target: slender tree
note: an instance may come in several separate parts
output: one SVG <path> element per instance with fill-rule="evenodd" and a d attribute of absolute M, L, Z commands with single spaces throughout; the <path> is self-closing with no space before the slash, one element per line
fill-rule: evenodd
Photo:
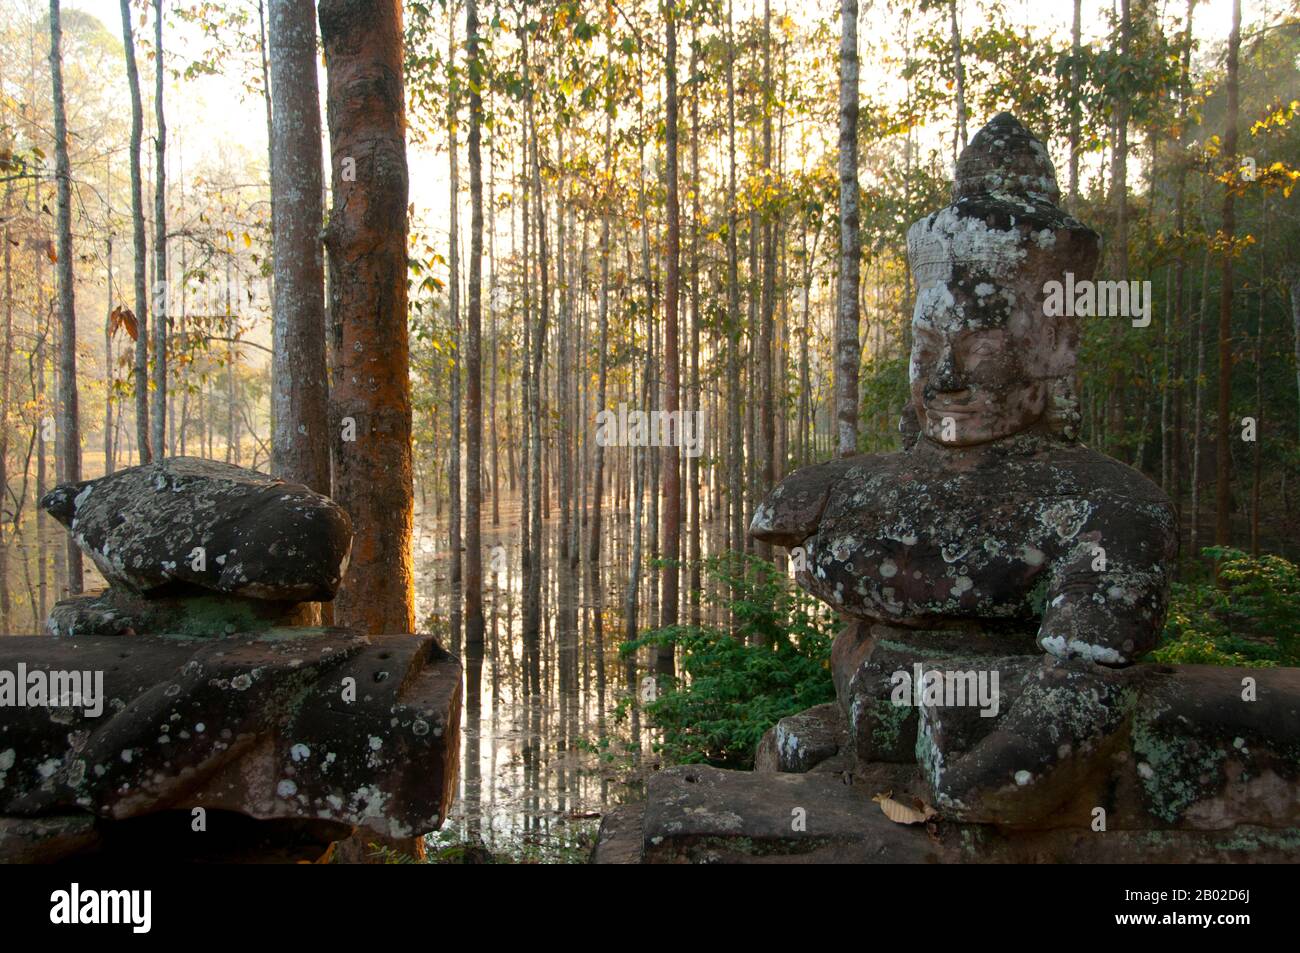
<path fill-rule="evenodd" d="M 735 55 L 736 44 L 733 28 L 733 0 L 728 0 L 726 32 L 727 57 L 726 64 L 728 151 L 727 214 L 727 336 L 728 390 L 728 489 L 730 512 L 730 549 L 736 553 L 743 553 L 745 544 L 745 533 L 743 499 L 743 473 L 744 459 L 740 393 L 741 369 L 740 349 L 741 331 L 739 288 L 736 133 Z"/>
<path fill-rule="evenodd" d="M 76 348 L 77 344 L 72 235 L 72 196 L 63 74 L 61 13 L 59 0 L 50 0 L 50 32 L 51 44 L 49 58 L 52 84 L 57 188 L 58 280 L 60 325 L 58 450 L 61 482 L 70 484 L 81 480 L 80 430 L 76 373 Z M 78 594 L 83 588 L 81 552 L 72 534 L 66 534 L 67 590 Z"/>
<path fill-rule="evenodd" d="M 10 632 L 11 595 L 8 575 L 9 569 L 9 539 L 4 526 L 4 501 L 9 498 L 9 417 L 11 396 L 10 377 L 14 349 L 12 247 L 11 215 L 13 184 L 12 180 L 5 184 L 3 215 L 4 226 L 3 237 L 4 281 L 4 335 L 3 350 L 0 354 L 0 632 Z M 16 518 L 13 529 L 17 531 Z"/>
<path fill-rule="evenodd" d="M 114 473 L 114 442 L 113 437 L 114 415 L 114 402 L 113 397 L 115 380 L 114 369 L 113 324 L 114 277 L 113 270 L 113 242 L 111 234 L 106 239 L 105 259 L 107 282 L 107 305 L 105 309 L 104 338 L 105 370 L 104 379 L 105 389 L 103 434 L 104 472 L 108 475 Z M 105 176 L 108 184 L 109 177 Z"/>
<path fill-rule="evenodd" d="M 525 599 L 523 639 L 529 652 L 528 675 L 534 696 L 541 693 L 540 671 L 542 562 L 545 547 L 542 532 L 543 502 L 541 416 L 541 393 L 543 389 L 543 361 L 550 311 L 549 261 L 546 208 L 542 186 L 538 127 L 531 115 L 534 105 L 530 79 L 527 108 L 530 115 L 531 141 L 531 186 L 537 234 L 537 260 L 539 271 L 537 321 L 531 332 L 530 376 L 531 380 L 529 416 L 530 438 L 529 491 L 531 502 L 529 536 L 532 548 L 525 585 Z"/>
<path fill-rule="evenodd" d="M 601 578 L 601 570 L 605 449 L 602 442 L 596 441 L 593 452 L 592 503 L 589 522 L 588 585 L 592 607 L 592 625 L 598 692 L 602 697 L 602 711 L 605 678 L 604 663 L 604 621 L 603 617 L 604 595 Z M 606 407 L 608 379 L 610 261 L 612 185 L 612 116 L 607 113 L 605 127 L 604 159 L 601 198 L 600 269 L 600 286 L 598 308 L 598 374 L 596 404 L 598 411 Z"/>
<path fill-rule="evenodd" d="M 335 622 L 368 633 L 414 631 L 414 597 L 411 552 L 413 514 L 411 420 L 407 318 L 407 175 L 402 57 L 402 12 L 399 0 L 320 0 L 318 11 L 327 69 L 327 108 L 332 170 L 332 207 L 324 240 L 330 268 L 332 375 L 330 414 L 334 435 L 333 497 L 350 513 L 356 533 L 348 576 L 335 604 Z"/>
<path fill-rule="evenodd" d="M 478 681 L 482 660 L 485 623 L 483 613 L 481 541 L 483 411 L 481 333 L 482 311 L 483 201 L 481 148 L 483 65 L 480 58 L 478 0 L 466 0 L 467 66 L 469 97 L 468 158 L 470 179 L 471 221 L 467 326 L 467 430 L 465 594 L 465 610 L 468 701 L 472 710 L 477 707 Z"/>
<path fill-rule="evenodd" d="M 1241 0 L 1233 0 L 1231 30 L 1227 49 L 1226 110 L 1223 152 L 1227 175 L 1224 187 L 1221 228 L 1223 245 L 1218 332 L 1218 385 L 1216 471 L 1216 509 L 1215 542 L 1217 546 L 1229 546 L 1231 538 L 1231 463 L 1233 422 L 1231 418 L 1233 277 L 1234 269 L 1236 220 L 1235 195 L 1240 175 L 1238 150 L 1239 88 L 1239 55 L 1241 39 Z"/>
<path fill-rule="evenodd" d="M 759 414 L 755 454 L 761 493 L 766 493 L 775 481 L 776 465 L 776 408 L 773 354 L 775 331 L 778 211 L 774 203 L 769 203 L 762 216 L 762 234 L 763 252 L 758 336 L 757 373 Z M 770 0 L 764 0 L 762 111 L 762 173 L 766 194 L 770 194 L 777 182 L 773 166 L 773 119 L 775 92 L 773 80 Z M 756 544 L 756 553 L 760 558 L 771 559 L 772 544 L 760 541 Z"/>
<path fill-rule="evenodd" d="M 449 290 L 448 305 L 453 341 L 453 359 L 449 368 L 450 392 L 450 439 L 448 469 L 449 514 L 448 527 L 450 557 L 449 580 L 451 591 L 451 605 L 449 615 L 451 645 L 454 652 L 460 653 L 463 630 L 462 482 L 462 323 L 461 308 L 459 203 L 460 198 L 459 153 L 459 79 L 456 63 L 456 5 L 453 1 L 448 7 L 447 100 L 448 167 L 451 199 L 449 206 L 448 233 Z"/>
<path fill-rule="evenodd" d="M 1078 200 L 1079 170 L 1081 141 L 1081 109 L 1080 100 L 1083 92 L 1082 87 L 1081 0 L 1073 0 L 1073 15 L 1071 39 L 1071 59 L 1070 70 L 1071 82 L 1068 94 L 1069 112 L 1069 159 L 1068 204 L 1071 209 L 1076 208 Z"/>
<path fill-rule="evenodd" d="M 693 29 L 689 78 L 693 92 L 691 96 L 691 193 L 692 199 L 691 226 L 691 265 L 690 280 L 691 320 L 689 412 L 696 413 L 701 410 L 700 359 L 701 302 L 700 281 L 701 198 L 700 177 L 700 127 L 699 110 L 701 95 L 698 68 L 698 25 Z M 689 573 L 688 591 L 690 608 L 689 623 L 697 628 L 701 623 L 701 596 L 702 574 L 700 454 L 690 456 L 687 494 L 690 520 L 688 561 Z M 704 440 L 704 434 L 696 434 L 697 439 Z"/>
<path fill-rule="evenodd" d="M 323 222 L 321 132 L 316 64 L 316 24 L 312 5 L 290 0 L 269 0 L 269 34 L 272 106 L 271 187 L 277 213 L 272 220 L 274 281 L 273 348 L 272 470 L 275 475 L 327 494 L 330 489 L 328 425 L 328 385 L 325 346 L 323 262 L 320 234 Z"/>
<path fill-rule="evenodd" d="M 954 134 L 954 163 L 959 156 L 960 149 L 964 149 L 967 144 L 966 103 L 966 81 L 963 57 L 963 45 L 958 16 L 958 0 L 949 0 L 951 49 L 953 58 L 954 78 L 955 112 L 956 116 Z"/>
<path fill-rule="evenodd" d="M 841 0 L 839 175 L 840 179 L 840 262 L 835 339 L 836 343 L 835 415 L 837 422 L 837 455 L 848 456 L 857 452 L 858 416 L 857 400 L 860 356 L 858 298 L 860 280 L 859 241 L 859 194 L 857 161 L 858 93 L 857 0 Z"/>
<path fill-rule="evenodd" d="M 143 129 L 143 110 L 134 45 L 130 0 L 120 0 L 120 8 L 128 85 L 131 101 L 131 132 L 129 158 L 132 204 L 135 318 L 134 369 L 136 439 L 140 464 L 152 461 L 152 443 L 149 422 L 148 329 L 147 256 L 141 164 Z"/>
<path fill-rule="evenodd" d="M 154 0 L 155 24 L 155 150 L 153 336 L 154 350 L 152 420 L 152 445 L 159 459 L 166 454 L 168 371 L 169 303 L 167 260 L 166 151 L 166 128 L 164 108 L 164 79 L 163 18 L 164 0 Z"/>
<path fill-rule="evenodd" d="M 665 319 L 663 362 L 665 381 L 664 408 L 671 420 L 680 409 L 679 304 L 680 296 L 680 213 L 678 187 L 679 102 L 677 84 L 677 37 L 676 14 L 673 0 L 669 0 L 665 5 L 666 142 L 666 251 L 664 297 Z M 681 457 L 679 441 L 670 440 L 663 449 L 662 566 L 661 627 L 670 628 L 678 623 L 681 535 Z M 656 674 L 671 677 L 674 673 L 674 647 L 669 643 L 658 645 L 656 652 Z"/>

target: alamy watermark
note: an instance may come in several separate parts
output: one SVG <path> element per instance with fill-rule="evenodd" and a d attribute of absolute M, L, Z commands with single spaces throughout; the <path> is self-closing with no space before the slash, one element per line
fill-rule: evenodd
<path fill-rule="evenodd" d="M 1152 300 L 1152 284 L 1149 280 L 1139 281 L 1109 281 L 1075 280 L 1073 273 L 1065 272 L 1065 281 L 1047 281 L 1042 288 L 1046 296 L 1042 309 L 1046 317 L 1129 317 L 1133 327 L 1145 328 L 1151 324 Z"/>
<path fill-rule="evenodd" d="M 996 717 L 999 712 L 999 674 L 997 670 L 979 670 L 943 671 L 936 669 L 926 670 L 922 663 L 916 662 L 911 673 L 901 669 L 891 674 L 891 700 L 895 706 L 966 707 L 979 707 L 981 717 Z"/>
<path fill-rule="evenodd" d="M 104 709 L 103 671 L 54 670 L 28 669 L 25 663 L 19 662 L 15 671 L 0 669 L 0 708 L 17 707 L 80 708 L 91 718 L 99 717 Z"/>
<path fill-rule="evenodd" d="M 151 928 L 152 891 L 147 889 L 117 890 L 84 889 L 74 881 L 67 890 L 56 890 L 51 893 L 50 923 L 57 925 L 129 925 L 136 934 L 149 933 Z"/>
<path fill-rule="evenodd" d="M 633 410 L 629 411 L 626 404 L 620 403 L 617 410 L 603 409 L 596 414 L 596 443 L 602 447 L 680 447 L 688 458 L 701 456 L 704 448 L 704 410 L 689 411 Z"/>
<path fill-rule="evenodd" d="M 190 314 L 214 316 L 264 310 L 270 307 L 271 303 L 265 278 L 249 277 L 235 272 L 228 278 L 218 277 L 206 281 L 174 282 L 154 282 L 150 304 L 155 313 L 160 313 L 165 306 L 168 315 Z"/>

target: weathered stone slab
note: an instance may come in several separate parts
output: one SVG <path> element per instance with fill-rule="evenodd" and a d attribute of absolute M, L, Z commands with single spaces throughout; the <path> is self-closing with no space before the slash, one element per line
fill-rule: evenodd
<path fill-rule="evenodd" d="M 602 818 L 596 842 L 589 862 L 597 864 L 637 864 L 642 862 L 644 804 L 619 805 L 607 812 Z"/>
<path fill-rule="evenodd" d="M 331 500 L 300 485 L 288 483 L 252 470 L 192 457 L 172 457 L 156 463 L 125 469 L 103 478 L 58 486 L 41 500 L 42 508 L 68 527 L 77 543 L 112 585 L 144 594 L 190 587 L 250 598 L 288 602 L 332 600 L 347 568 L 352 536 L 348 514 Z"/>
<path fill-rule="evenodd" d="M 836 701 L 817 706 L 781 719 L 765 733 L 758 746 L 755 759 L 755 770 L 764 773 L 803 773 L 814 769 L 838 755 L 847 737 L 847 727 L 843 713 Z"/>
<path fill-rule="evenodd" d="M 763 774 L 729 771 L 703 766 L 680 766 L 662 770 L 648 781 L 643 836 L 644 860 L 648 863 L 708 862 L 834 862 L 838 860 L 881 863 L 935 862 L 956 857 L 929 838 L 888 821 L 864 789 L 827 774 Z"/>
<path fill-rule="evenodd" d="M 1114 672 L 1082 661 L 1041 660 L 1025 665 L 1003 664 L 1005 712 L 984 720 L 971 708 L 923 707 L 917 753 L 930 784 L 933 802 L 950 816 L 1013 828 L 1060 828 L 1084 826 L 1103 818 L 1107 829 L 1154 830 L 1170 828 L 1224 830 L 1243 824 L 1280 829 L 1300 826 L 1300 670 L 1141 665 Z"/>
<path fill-rule="evenodd" d="M 99 843 L 100 837 L 96 830 L 95 817 L 83 814 L 30 818 L 16 818 L 0 817 L 0 862 L 29 864 L 38 863 L 50 863 L 87 851 Z"/>
<path fill-rule="evenodd" d="M 50 635 L 71 638 L 93 636 L 129 636 L 143 634 L 161 634 L 203 637 L 217 637 L 305 623 L 305 607 L 303 603 L 257 600 L 204 591 L 182 597 L 164 595 L 148 598 L 121 588 L 111 587 L 99 593 L 69 598 L 55 603 L 45 626 Z"/>
<path fill-rule="evenodd" d="M 197 808 L 236 812 L 258 820 L 297 819 L 364 827 L 388 837 L 408 837 L 438 828 L 453 797 L 459 736 L 461 666 L 428 636 L 363 637 L 338 629 L 271 629 L 253 636 L 209 640 L 144 636 L 131 639 L 0 639 L 0 670 L 103 672 L 103 711 L 97 718 L 85 707 L 11 707 L 0 725 L 0 816 L 29 817 L 80 812 L 119 821 L 164 811 Z"/>
<path fill-rule="evenodd" d="M 918 706 L 917 760 L 928 782 L 931 802 L 949 817 L 1017 828 L 1086 828 L 1100 797 L 1116 773 L 1115 755 L 1124 749 L 1126 728 L 1140 702 L 1141 687 L 1150 669 L 1142 665 L 1116 672 L 1082 659 L 1065 660 L 1039 656 L 951 657 L 940 662 L 945 696 Z M 997 687 L 993 706 L 956 703 L 947 690 L 949 682 L 972 678 Z"/>
<path fill-rule="evenodd" d="M 1190 665 L 1186 666 L 1153 666 L 1129 732 L 1130 782 L 1139 788 L 1143 816 L 1163 825 L 1203 829 L 1226 829 L 1244 820 L 1275 828 L 1300 826 L 1300 668 L 1251 669 Z"/>
<path fill-rule="evenodd" d="M 898 766 L 874 765 L 851 786 L 825 775 L 756 774 L 696 766 L 665 769 L 650 780 L 645 804 L 623 806 L 605 817 L 593 856 L 594 863 L 1109 863 L 1292 863 L 1300 861 L 1300 827 L 1270 828 L 1246 824 L 1223 830 L 1094 830 L 1089 826 L 1036 831 L 1002 831 L 991 825 L 955 822 L 942 817 L 928 825 L 902 825 L 891 822 L 871 799 L 873 793 L 908 791 L 910 784 L 897 775 Z M 794 807 L 806 810 L 807 831 L 790 830 Z"/>

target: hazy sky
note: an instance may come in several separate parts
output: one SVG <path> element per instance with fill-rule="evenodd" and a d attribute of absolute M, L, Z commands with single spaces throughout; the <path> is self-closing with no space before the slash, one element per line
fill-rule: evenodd
<path fill-rule="evenodd" d="M 201 159 L 211 159 L 224 150 L 264 160 L 266 146 L 265 107 L 261 97 L 244 95 L 240 76 L 225 75 L 169 84 L 165 97 L 169 129 L 173 146 L 169 160 L 183 159 L 188 169 Z M 409 148 L 410 187 L 418 218 L 445 229 L 448 184 L 445 157 L 426 148 Z M 1072 0 L 1007 0 L 1008 13 L 1015 21 L 1068 36 L 1072 15 Z M 1226 36 L 1232 0 L 1199 0 L 1196 13 L 1197 35 L 1205 41 L 1220 41 Z M 864 45 L 896 28 L 883 3 L 871 4 L 863 0 L 859 35 Z M 796 20 L 810 16 L 825 17 L 838 10 L 838 0 L 773 1 L 774 14 L 786 13 Z M 188 61 L 195 56 L 203 42 L 196 31 L 169 23 L 163 46 Z M 65 6 L 79 8 L 99 17 L 115 35 L 120 33 L 119 0 L 65 0 Z M 1083 5 L 1084 41 L 1105 31 L 1103 11 L 1111 6 L 1110 1 L 1086 0 Z M 862 65 L 862 89 L 888 88 L 893 80 L 868 58 Z M 1248 21 L 1268 6 L 1260 0 L 1245 0 L 1243 16 Z M 746 16 L 751 2 L 737 0 L 736 19 Z M 1185 1 L 1169 0 L 1170 9 L 1185 10 Z M 256 0 L 230 0 L 246 3 L 256 18 Z M 152 78 L 145 74 L 141 83 L 152 91 Z M 151 70 L 151 63 L 141 61 L 142 74 Z M 320 68 L 320 86 L 324 89 L 324 69 Z M 974 125 L 977 129 L 982 117 L 974 117 Z M 829 141 L 833 141 L 834 130 L 828 130 Z M 152 36 L 152 23 L 145 29 Z"/>

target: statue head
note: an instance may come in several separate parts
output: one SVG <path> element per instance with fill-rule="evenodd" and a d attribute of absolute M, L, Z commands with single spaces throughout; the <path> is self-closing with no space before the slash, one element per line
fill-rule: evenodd
<path fill-rule="evenodd" d="M 1058 208 L 1060 194 L 1048 151 L 1011 114 L 1000 113 L 975 135 L 961 155 L 956 168 L 952 204 L 915 223 L 908 232 L 909 258 L 918 289 L 912 323 L 913 341 L 910 365 L 911 399 L 923 436 L 940 445 L 957 447 L 983 444 L 1029 430 L 1074 440 L 1078 414 L 1075 362 L 1078 335 L 1073 318 L 1044 315 L 1045 285 L 1071 271 L 1077 280 L 1091 278 L 1100 253 L 1100 236 Z"/>

